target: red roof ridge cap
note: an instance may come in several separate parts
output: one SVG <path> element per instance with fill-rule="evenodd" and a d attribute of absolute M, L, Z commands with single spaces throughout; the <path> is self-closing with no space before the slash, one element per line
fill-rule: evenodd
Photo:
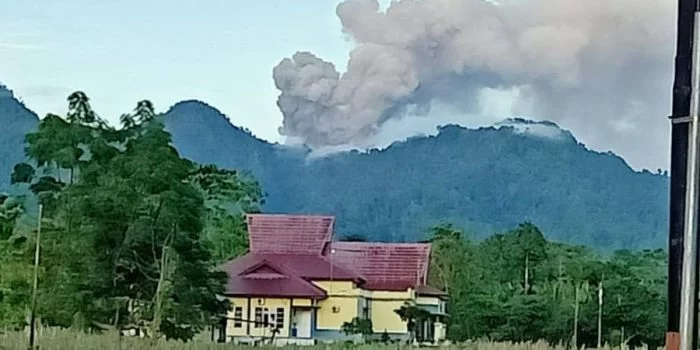
<path fill-rule="evenodd" d="M 262 266 L 267 266 L 271 268 L 280 274 L 286 277 L 294 276 L 289 269 L 284 268 L 284 267 L 269 260 L 264 257 L 259 257 L 259 261 L 249 267 L 238 273 L 238 276 L 243 276 L 250 273 L 256 269 Z"/>
<path fill-rule="evenodd" d="M 274 213 L 247 213 L 244 217 L 266 217 L 273 218 L 277 217 L 282 218 L 297 218 L 301 219 L 305 218 L 316 219 L 328 219 L 335 220 L 335 215 L 313 214 L 286 214 L 278 213 L 280 214 Z"/>

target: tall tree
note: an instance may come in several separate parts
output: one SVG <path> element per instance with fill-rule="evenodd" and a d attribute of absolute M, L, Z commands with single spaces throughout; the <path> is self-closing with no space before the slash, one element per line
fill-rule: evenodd
<path fill-rule="evenodd" d="M 257 210 L 263 196 L 255 181 L 236 172 L 209 167 L 200 167 L 180 157 L 149 101 L 140 101 L 132 113 L 122 117 L 122 129 L 109 128 L 91 108 L 87 97 L 79 91 L 69 96 L 69 114 L 65 120 L 57 116 L 49 116 L 43 120 L 37 132 L 27 137 L 27 154 L 37 167 L 27 164 L 16 165 L 13 181 L 27 183 L 46 207 L 46 245 L 40 297 L 40 312 L 43 319 L 51 324 L 84 328 L 102 328 L 109 325 L 141 328 L 155 339 L 162 337 L 188 340 L 225 310 L 225 304 L 216 298 L 223 292 L 226 275 L 216 270 L 215 246 L 205 230 L 216 217 L 242 218 L 242 212 Z M 236 252 L 226 251 L 218 255 L 227 256 Z"/>

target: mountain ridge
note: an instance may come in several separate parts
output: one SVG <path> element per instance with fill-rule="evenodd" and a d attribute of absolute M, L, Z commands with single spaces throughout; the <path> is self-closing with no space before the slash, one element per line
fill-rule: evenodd
<path fill-rule="evenodd" d="M 196 99 L 175 103 L 163 115 L 167 130 L 172 134 L 174 145 L 183 156 L 199 163 L 213 163 L 223 167 L 251 171 L 259 180 L 267 196 L 264 212 L 319 213 L 336 215 L 338 236 L 362 234 L 369 239 L 385 241 L 415 241 L 425 239 L 428 229 L 433 225 L 450 223 L 472 232 L 475 238 L 482 238 L 529 220 L 541 227 L 550 239 L 571 243 L 586 244 L 604 249 L 664 247 L 667 227 L 668 175 L 644 170 L 633 170 L 623 158 L 612 153 L 589 150 L 570 133 L 551 122 L 530 121 L 523 118 L 510 118 L 493 126 L 471 129 L 456 125 L 441 126 L 436 135 L 412 137 L 381 149 L 353 150 L 312 157 L 309 147 L 280 145 L 257 138 L 248 130 L 237 126 L 216 108 Z M 23 126 L 12 130 L 13 137 L 0 135 L 0 144 L 13 144 L 11 148 L 1 151 L 0 172 L 9 174 L 0 178 L 0 190 L 9 186 L 8 178 L 13 164 L 23 159 L 21 142 L 24 134 L 37 125 L 39 118 L 16 100 L 10 103 L 0 100 L 0 120 L 13 120 Z"/>
<path fill-rule="evenodd" d="M 621 157 L 613 153 L 590 150 L 570 133 L 551 122 L 522 121 L 528 125 L 555 127 L 568 137 L 564 140 L 533 136 L 518 131 L 514 126 L 497 125 L 475 129 L 454 125 L 440 127 L 437 135 L 413 137 L 403 141 L 396 141 L 384 149 L 352 150 L 316 157 L 308 157 L 310 151 L 304 147 L 292 148 L 284 147 L 251 137 L 265 146 L 244 159 L 216 149 L 233 150 L 241 141 L 220 137 L 225 144 L 218 144 L 205 154 L 197 152 L 192 146 L 193 142 L 173 128 L 178 122 L 172 119 L 172 112 L 181 116 L 187 114 L 172 108 L 165 116 L 167 125 L 171 128 L 174 142 L 183 155 L 197 161 L 206 160 L 223 166 L 251 170 L 260 180 L 269 196 L 266 211 L 331 213 L 338 216 L 338 231 L 342 234 L 368 233 L 372 239 L 395 240 L 420 240 L 431 225 L 450 222 L 474 231 L 480 237 L 506 229 L 528 219 L 543 227 L 550 238 L 571 242 L 618 248 L 658 248 L 665 244 L 668 177 L 664 174 L 634 169 Z M 540 207 L 547 201 L 557 202 L 562 207 L 569 202 L 579 205 L 577 209 L 560 209 L 549 204 L 550 218 L 558 211 L 567 211 L 568 220 L 577 222 L 587 237 L 579 240 L 574 233 L 578 228 L 564 220 L 549 219 L 524 207 L 504 206 L 505 214 L 482 215 L 473 209 L 460 212 L 439 202 L 467 204 L 471 201 L 458 198 L 460 192 L 474 196 L 473 207 L 488 202 L 505 193 L 504 202 L 518 202 L 517 196 L 524 196 L 529 202 L 536 197 Z M 562 194 L 549 193 L 550 196 L 564 196 L 566 200 L 518 191 L 538 181 L 566 184 Z M 414 187 L 429 186 L 419 179 L 444 172 L 443 185 L 432 189 L 446 196 L 431 195 L 429 191 Z M 613 222 L 620 214 L 625 213 L 627 222 L 638 222 L 616 230 L 634 230 L 638 235 L 617 233 Z M 578 215 L 577 210 L 585 217 L 597 217 L 589 221 L 602 224 L 604 233 L 595 235 L 596 225 L 571 219 Z M 502 189 L 481 191 L 463 181 L 466 174 L 481 187 L 488 188 L 498 184 Z M 401 187 L 386 180 L 387 176 L 401 179 L 412 178 L 411 183 Z M 442 206 L 423 221 L 411 217 L 427 215 L 422 209 Z M 199 112 L 222 116 L 221 112 L 206 104 Z M 386 220 L 372 219 L 371 209 L 387 214 Z M 405 213 L 388 202 L 406 203 Z M 415 199 L 393 193 L 415 191 Z M 557 181 L 554 174 L 564 174 L 573 180 Z M 432 169 L 416 176 L 412 175 L 421 166 Z M 375 193 L 387 192 L 386 198 L 376 198 Z M 457 194 L 447 184 L 459 184 Z M 382 182 L 383 186 L 371 186 L 372 182 Z M 356 180 L 348 177 L 348 173 L 354 173 Z M 468 158 L 480 160 L 469 164 Z M 529 181 L 520 181 L 518 177 L 526 177 Z M 353 203 L 344 203 L 342 197 L 346 198 Z M 586 190 L 576 190 L 585 184 Z M 493 183 L 484 179 L 495 178 Z"/>

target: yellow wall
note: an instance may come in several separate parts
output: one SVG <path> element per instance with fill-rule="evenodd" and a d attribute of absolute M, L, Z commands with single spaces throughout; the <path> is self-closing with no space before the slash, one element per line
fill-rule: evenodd
<path fill-rule="evenodd" d="M 284 318 L 282 330 L 276 335 L 279 337 L 289 337 L 289 321 L 291 309 L 291 305 L 290 299 L 268 298 L 251 298 L 251 309 L 250 316 L 251 320 L 255 320 L 255 311 L 256 307 L 267 308 L 270 312 L 275 313 L 278 308 L 284 308 Z M 262 326 L 256 329 L 253 323 L 250 326 L 250 336 L 272 336 L 270 327 Z M 262 300 L 262 304 L 258 304 L 258 300 Z"/>
<path fill-rule="evenodd" d="M 343 281 L 314 281 L 313 283 L 326 291 L 328 297 L 315 303 L 317 305 L 316 328 L 322 330 L 340 330 L 344 322 L 351 322 L 354 317 L 361 317 L 360 302 L 364 297 L 369 300 L 371 311 L 370 315 L 375 333 L 382 333 L 386 331 L 390 333 L 406 333 L 406 323 L 402 321 L 395 311 L 407 302 L 425 305 L 439 305 L 441 302 L 439 298 L 429 297 L 416 297 L 414 290 L 400 291 L 369 291 L 358 288 L 353 282 Z M 232 308 L 229 312 L 229 317 L 235 316 L 233 307 L 238 306 L 243 307 L 243 318 L 255 319 L 255 307 L 267 308 L 274 313 L 278 307 L 284 308 L 284 326 L 277 337 L 289 337 L 291 306 L 310 306 L 315 304 L 309 299 L 299 299 L 261 298 L 252 297 L 250 301 L 251 310 L 248 315 L 248 298 L 231 298 Z M 227 326 L 227 334 L 231 336 L 272 336 L 269 327 L 254 328 L 254 324 L 250 324 L 250 334 L 247 334 L 248 326 L 243 322 L 241 328 L 233 328 L 234 322 L 230 320 Z M 263 304 L 258 306 L 258 299 L 263 299 Z"/>
<path fill-rule="evenodd" d="M 359 300 L 363 290 L 356 287 L 355 283 L 350 281 L 312 281 L 317 286 L 326 291 L 328 298 L 318 301 L 317 317 L 316 321 L 317 329 L 326 330 L 340 330 L 342 326 L 345 322 L 351 322 L 353 318 L 358 317 L 358 310 Z M 337 308 L 334 313 L 333 307 Z"/>
<path fill-rule="evenodd" d="M 369 291 L 358 288 L 353 282 L 345 281 L 313 281 L 315 285 L 325 290 L 329 297 L 318 302 L 317 321 L 317 328 L 324 330 L 340 330 L 344 322 L 351 322 L 354 317 L 361 316 L 360 299 L 365 298 L 370 300 L 371 317 L 374 333 L 380 333 L 386 331 L 392 333 L 406 333 L 406 325 L 394 311 L 399 308 L 406 302 L 412 302 L 415 297 L 415 292 L 411 289 L 404 291 Z M 333 306 L 338 307 L 337 312 L 333 312 Z"/>
<path fill-rule="evenodd" d="M 312 306 L 312 300 L 310 299 L 293 299 L 292 304 L 294 306 Z"/>
<path fill-rule="evenodd" d="M 277 308 L 284 308 L 283 327 L 277 335 L 279 337 L 288 337 L 290 325 L 289 323 L 291 310 L 291 303 L 289 299 L 279 298 L 258 298 L 254 297 L 250 299 L 250 311 L 248 314 L 248 298 L 230 298 L 231 306 L 228 316 L 233 319 L 235 312 L 235 307 L 243 307 L 242 319 L 247 319 L 251 321 L 255 321 L 255 309 L 259 307 L 264 309 L 267 308 L 269 314 L 277 315 Z M 270 327 L 266 326 L 255 327 L 254 323 L 241 322 L 241 327 L 236 329 L 234 320 L 227 321 L 227 330 L 226 332 L 228 336 L 271 336 L 272 334 Z M 261 301 L 260 305 L 258 301 Z"/>
<path fill-rule="evenodd" d="M 410 289 L 406 291 L 371 291 L 369 296 L 373 299 L 385 299 L 383 300 L 392 299 L 412 300 L 415 298 L 415 294 L 413 290 Z"/>
<path fill-rule="evenodd" d="M 390 333 L 403 333 L 407 332 L 407 327 L 406 323 L 402 321 L 395 311 L 404 305 L 405 301 L 401 300 L 373 300 L 371 302 L 371 316 L 374 333 L 382 333 L 386 331 Z"/>
<path fill-rule="evenodd" d="M 359 297 L 341 296 L 334 297 L 330 297 L 324 300 L 319 301 L 317 315 L 317 329 L 328 330 L 340 330 L 342 326 L 345 322 L 351 322 L 353 318 L 357 317 L 358 301 Z M 332 310 L 335 306 L 336 311 Z"/>
<path fill-rule="evenodd" d="M 229 298 L 230 305 L 231 307 L 227 315 L 230 319 L 235 317 L 234 313 L 236 307 L 242 307 L 242 318 L 247 319 L 248 315 L 247 311 L 248 303 L 248 298 Z M 245 322 L 241 322 L 239 327 L 234 327 L 235 323 L 233 320 L 229 319 L 226 326 L 226 334 L 230 336 L 241 336 L 246 335 L 247 330 L 247 326 Z"/>
<path fill-rule="evenodd" d="M 348 296 L 359 296 L 362 292 L 362 290 L 356 286 L 354 282 L 350 281 L 312 281 L 313 284 L 322 289 L 329 295 L 335 296 L 339 295 Z"/>

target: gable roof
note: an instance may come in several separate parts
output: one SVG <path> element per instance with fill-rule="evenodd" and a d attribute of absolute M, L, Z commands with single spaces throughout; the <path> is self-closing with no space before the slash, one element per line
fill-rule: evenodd
<path fill-rule="evenodd" d="M 296 297 L 318 299 L 322 299 L 326 297 L 325 291 L 300 277 L 285 267 L 263 257 L 252 254 L 248 254 L 221 266 L 228 275 L 228 280 L 225 289 L 224 295 L 229 296 L 287 297 Z"/>
<path fill-rule="evenodd" d="M 427 276 L 430 257 L 430 244 L 395 243 L 345 242 L 333 242 L 331 252 L 333 262 L 353 270 L 362 276 L 366 282 L 364 288 L 371 290 L 405 290 L 427 284 Z"/>
<path fill-rule="evenodd" d="M 284 254 L 321 255 L 327 243 L 331 241 L 335 218 L 331 216 L 289 215 L 276 214 L 248 214 L 247 220 L 250 248 L 250 253 L 263 254 Z"/>
<path fill-rule="evenodd" d="M 364 281 L 360 274 L 334 261 L 332 265 L 328 257 L 318 255 L 280 254 L 257 254 L 259 257 L 285 267 L 289 271 L 300 277 L 311 280 L 324 280 L 353 281 L 357 283 L 363 283 Z"/>

